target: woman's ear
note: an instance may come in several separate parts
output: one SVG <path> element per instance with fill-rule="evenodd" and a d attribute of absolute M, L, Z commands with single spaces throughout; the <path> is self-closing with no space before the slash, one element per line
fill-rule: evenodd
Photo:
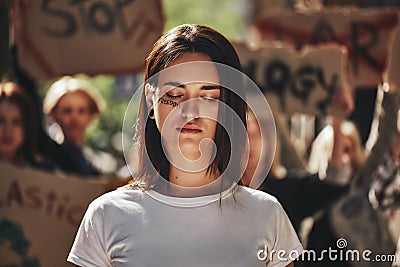
<path fill-rule="evenodd" d="M 156 91 L 154 87 L 151 84 L 147 83 L 145 85 L 145 92 L 146 102 L 148 110 L 149 110 L 153 109 L 154 103 L 155 91 Z"/>

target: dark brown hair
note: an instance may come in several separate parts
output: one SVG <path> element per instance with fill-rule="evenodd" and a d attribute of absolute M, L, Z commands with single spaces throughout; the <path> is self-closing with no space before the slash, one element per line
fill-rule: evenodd
<path fill-rule="evenodd" d="M 239 59 L 231 43 L 222 35 L 209 27 L 190 24 L 185 24 L 172 29 L 161 37 L 155 44 L 146 61 L 145 82 L 155 83 L 149 79 L 167 67 L 174 60 L 183 53 L 201 53 L 210 57 L 212 61 L 229 66 L 241 72 L 241 67 Z M 163 177 L 168 180 L 169 176 L 169 163 L 162 149 L 161 140 L 161 135 L 156 126 L 155 120 L 148 119 L 149 111 L 146 104 L 145 92 L 143 91 L 140 107 L 137 128 L 137 140 L 139 147 L 139 167 L 136 182 L 141 182 L 142 185 L 151 186 L 159 174 Z M 214 160 L 207 170 L 208 173 L 213 173 L 218 170 L 222 173 L 226 168 L 231 156 L 231 141 L 239 151 L 243 152 L 245 141 L 242 136 L 236 136 L 233 130 L 237 129 L 232 118 L 228 117 L 225 109 L 220 106 L 218 116 L 218 120 L 232 129 L 225 129 L 218 123 L 215 136 L 215 143 L 217 147 L 217 153 Z M 246 124 L 246 105 L 245 101 L 232 91 L 222 86 L 220 92 L 220 101 L 230 106 L 239 117 L 244 126 Z M 223 77 L 227 75 L 222 72 L 218 71 L 220 76 L 221 84 L 235 86 L 235 90 L 243 90 L 241 77 Z M 240 162 L 232 162 L 231 164 L 237 168 L 231 171 L 239 173 Z M 229 173 L 226 173 L 226 177 L 231 178 Z M 158 173 L 154 173 L 152 166 Z M 226 133 L 229 132 L 230 136 Z"/>
<path fill-rule="evenodd" d="M 33 165 L 35 162 L 38 133 L 38 125 L 36 119 L 34 107 L 32 100 L 29 97 L 16 83 L 9 81 L 5 81 L 0 82 L 0 102 L 7 101 L 16 105 L 20 111 L 22 116 L 23 121 L 24 135 L 24 141 L 21 147 L 17 152 L 16 157 L 22 157 Z"/>

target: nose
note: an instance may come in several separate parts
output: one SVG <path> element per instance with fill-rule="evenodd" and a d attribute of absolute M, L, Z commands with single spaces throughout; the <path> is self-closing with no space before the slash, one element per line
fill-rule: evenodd
<path fill-rule="evenodd" d="M 70 121 L 76 121 L 83 115 L 82 112 L 81 112 L 78 110 L 72 110 L 70 114 Z"/>
<path fill-rule="evenodd" d="M 7 123 L 3 123 L 1 126 L 1 130 L 0 128 L 3 138 L 10 138 L 12 135 L 11 125 L 10 125 Z"/>
<path fill-rule="evenodd" d="M 183 118 L 191 120 L 191 119 L 195 119 L 199 118 L 199 99 L 190 99 L 180 104 L 181 113 Z"/>
<path fill-rule="evenodd" d="M 6 135 L 10 133 L 10 125 L 7 124 L 9 123 L 4 123 L 1 128 L 2 128 L 2 131 L 4 135 Z"/>

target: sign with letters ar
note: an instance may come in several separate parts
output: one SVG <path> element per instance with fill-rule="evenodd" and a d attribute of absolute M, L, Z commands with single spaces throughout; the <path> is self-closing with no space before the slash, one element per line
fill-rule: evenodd
<path fill-rule="evenodd" d="M 60 177 L 49 173 L 28 169 L 20 169 L 4 163 L 0 163 L 0 266 L 62 267 L 74 265 L 65 262 L 83 215 L 91 201 L 104 192 L 106 187 L 103 183 L 94 183 L 71 177 Z"/>
<path fill-rule="evenodd" d="M 344 114 L 332 106 L 332 101 L 335 94 L 339 90 L 350 90 L 346 83 L 347 82 L 345 69 L 347 53 L 345 47 L 327 45 L 316 47 L 306 47 L 301 51 L 296 51 L 289 46 L 279 43 L 255 49 L 251 49 L 246 45 L 239 43 L 235 43 L 234 45 L 243 67 L 244 73 L 253 80 L 263 92 L 266 97 L 269 104 L 273 112 L 283 112 L 287 114 L 291 114 L 297 112 L 307 113 L 316 115 L 328 113 L 338 115 Z"/>
<path fill-rule="evenodd" d="M 30 0 L 22 10 L 21 20 L 22 24 L 17 33 L 18 51 L 18 59 L 22 67 L 35 78 L 44 79 L 49 79 L 68 74 L 85 73 L 89 75 L 102 74 L 133 74 L 143 70 L 145 59 L 152 47 L 163 31 L 164 21 L 160 0 Z"/>
<path fill-rule="evenodd" d="M 399 18 L 398 11 L 394 9 L 338 9 L 326 9 L 321 11 L 304 13 L 287 11 L 271 12 L 265 13 L 256 20 L 255 25 L 256 31 L 262 41 L 267 41 L 278 40 L 283 41 L 298 49 L 307 44 L 335 43 L 346 46 L 349 52 L 349 74 L 348 72 L 349 83 L 354 87 L 362 86 L 373 87 L 382 82 L 382 74 L 386 66 L 387 51 L 391 49 L 389 40 L 392 32 L 398 24 Z"/>

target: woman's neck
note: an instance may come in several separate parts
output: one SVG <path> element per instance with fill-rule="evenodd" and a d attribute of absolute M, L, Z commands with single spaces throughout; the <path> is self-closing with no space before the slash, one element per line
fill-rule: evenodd
<path fill-rule="evenodd" d="M 173 196 L 186 197 L 193 197 L 202 196 L 219 193 L 224 190 L 228 188 L 233 184 L 226 180 L 228 179 L 220 179 L 220 171 L 207 173 L 207 169 L 197 172 L 190 172 L 184 171 L 172 165 L 171 164 L 170 169 L 169 181 L 170 183 L 168 187 L 162 186 L 158 188 L 162 193 Z"/>
<path fill-rule="evenodd" d="M 219 176 L 219 171 L 218 173 L 212 172 L 207 173 L 207 169 L 202 170 L 198 172 L 190 172 L 182 170 L 170 164 L 170 168 L 169 181 L 174 184 L 178 186 L 185 187 L 199 187 L 204 186 L 215 181 Z"/>

